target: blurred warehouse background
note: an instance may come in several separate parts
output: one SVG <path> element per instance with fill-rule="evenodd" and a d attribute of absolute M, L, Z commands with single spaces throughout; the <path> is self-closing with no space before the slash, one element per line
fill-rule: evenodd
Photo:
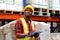
<path fill-rule="evenodd" d="M 23 10 L 26 5 L 32 5 L 34 8 L 34 15 L 33 13 L 34 17 L 32 19 L 36 20 L 37 21 L 44 22 L 50 24 L 51 28 L 51 32 L 60 32 L 59 28 L 60 30 L 60 0 L 0 0 L 0 26 L 1 26 L 10 22 L 16 19 L 18 19 L 19 16 L 17 15 L 23 15 Z M 35 16 L 36 17 L 38 17 L 38 19 L 34 19 Z M 15 18 L 15 16 L 16 16 L 16 17 Z"/>

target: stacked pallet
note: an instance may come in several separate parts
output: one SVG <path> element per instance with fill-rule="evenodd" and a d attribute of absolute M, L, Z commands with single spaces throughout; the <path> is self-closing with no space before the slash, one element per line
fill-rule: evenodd
<path fill-rule="evenodd" d="M 3 28 L 0 27 L 0 40 L 4 40 L 5 39 L 4 34 Z"/>
<path fill-rule="evenodd" d="M 15 40 L 16 36 L 15 35 L 15 29 L 14 29 L 16 21 L 12 21 L 14 22 L 11 22 L 1 27 L 3 29 L 0 29 L 0 40 Z"/>
<path fill-rule="evenodd" d="M 41 32 L 40 35 L 40 40 L 50 40 L 50 25 L 46 23 L 42 22 L 36 22 L 35 20 L 34 24 L 35 22 L 36 32 Z"/>
<path fill-rule="evenodd" d="M 4 10 L 0 10 L 0 15 L 1 13 L 6 14 L 21 14 L 21 12 L 20 11 L 16 11 Z"/>

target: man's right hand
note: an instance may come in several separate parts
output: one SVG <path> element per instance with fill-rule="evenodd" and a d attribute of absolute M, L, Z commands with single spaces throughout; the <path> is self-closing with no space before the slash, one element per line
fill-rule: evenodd
<path fill-rule="evenodd" d="M 18 38 L 23 38 L 27 36 L 26 34 L 20 33 L 18 34 Z"/>

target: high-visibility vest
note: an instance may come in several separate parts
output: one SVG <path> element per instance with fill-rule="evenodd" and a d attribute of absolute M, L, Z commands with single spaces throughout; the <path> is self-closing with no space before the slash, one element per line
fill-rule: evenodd
<path fill-rule="evenodd" d="M 30 37 L 26 37 L 24 38 L 17 38 L 17 40 L 35 40 L 35 38 L 33 36 L 32 39 Z"/>
<path fill-rule="evenodd" d="M 27 24 L 24 18 L 20 18 L 20 19 L 22 23 L 24 34 L 28 34 L 29 33 L 29 29 Z M 34 31 L 35 29 L 33 21 L 31 21 L 32 29 L 30 30 Z"/>

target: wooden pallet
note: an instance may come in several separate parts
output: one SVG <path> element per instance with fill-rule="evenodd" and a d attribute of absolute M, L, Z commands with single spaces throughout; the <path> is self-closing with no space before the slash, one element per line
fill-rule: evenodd
<path fill-rule="evenodd" d="M 4 10 L 0 10 L 0 15 L 1 13 L 6 14 L 21 14 L 21 12 L 20 11 L 16 11 Z"/>
<path fill-rule="evenodd" d="M 56 11 L 58 11 L 60 15 L 60 10 L 50 10 L 48 10 L 53 12 L 51 13 L 56 13 Z"/>
<path fill-rule="evenodd" d="M 44 16 L 39 14 L 44 12 L 45 13 L 49 13 L 49 9 L 45 8 L 34 8 L 34 10 L 35 12 L 40 12 L 36 15 L 42 16 Z M 36 11 L 36 10 L 37 10 L 38 11 Z M 34 13 L 34 14 L 35 14 L 36 13 Z"/>
<path fill-rule="evenodd" d="M 6 13 L 5 12 L 4 10 L 0 10 L 0 14 L 2 13 Z"/>

